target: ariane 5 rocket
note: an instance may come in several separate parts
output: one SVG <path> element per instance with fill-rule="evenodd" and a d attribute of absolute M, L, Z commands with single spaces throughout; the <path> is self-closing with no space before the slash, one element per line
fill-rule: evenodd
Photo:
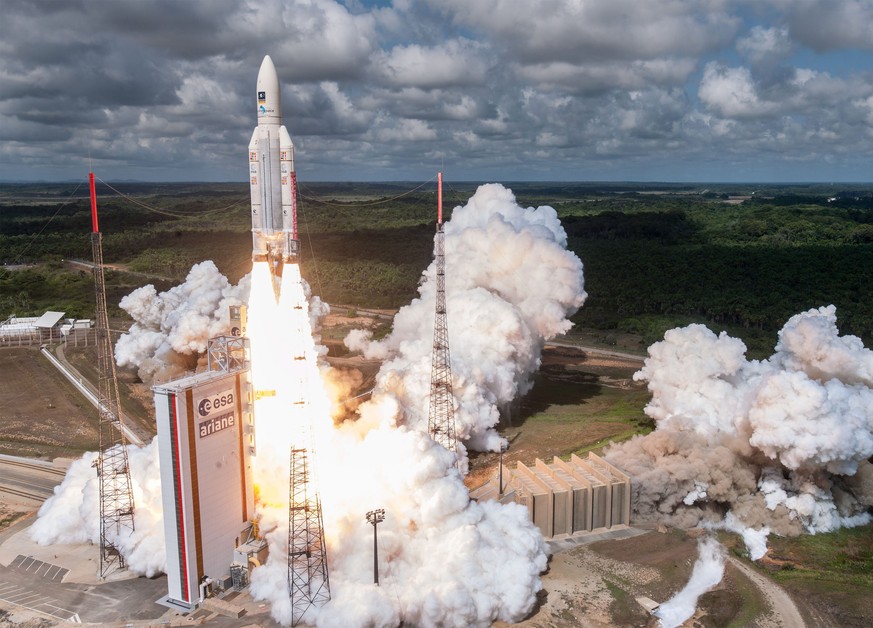
<path fill-rule="evenodd" d="M 253 132 L 249 146 L 249 172 L 251 192 L 251 210 L 253 241 L 252 258 L 254 262 L 269 261 L 272 275 L 280 275 L 285 262 L 297 263 L 299 248 L 297 229 L 297 186 L 294 162 L 294 146 L 286 127 L 282 124 L 280 87 L 277 73 L 270 55 L 264 57 L 257 78 L 257 125 Z"/>

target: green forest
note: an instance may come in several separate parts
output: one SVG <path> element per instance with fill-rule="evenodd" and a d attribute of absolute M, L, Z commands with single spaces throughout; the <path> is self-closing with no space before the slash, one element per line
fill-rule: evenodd
<path fill-rule="evenodd" d="M 873 262 L 873 185 L 689 185 L 508 182 L 522 206 L 551 205 L 557 210 L 568 236 L 568 246 L 583 260 L 588 300 L 573 321 L 582 328 L 638 334 L 646 345 L 660 338 L 667 328 L 698 321 L 743 337 L 754 353 L 773 348 L 775 333 L 792 314 L 821 305 L 836 304 L 841 332 L 860 336 L 869 345 L 873 339 L 873 284 L 866 275 Z M 399 307 L 415 297 L 420 275 L 431 259 L 436 201 L 435 183 L 413 191 L 414 183 L 314 183 L 301 185 L 300 212 L 303 275 L 327 302 L 359 307 Z M 164 290 L 183 279 L 192 264 L 210 258 L 234 282 L 250 269 L 249 194 L 246 184 L 138 184 L 98 185 L 105 261 L 132 272 L 108 271 L 111 308 L 130 290 L 149 282 Z M 90 272 L 70 267 L 66 259 L 91 259 L 90 221 L 87 186 L 74 184 L 8 185 L 0 188 L 0 317 L 41 314 L 45 309 L 62 309 L 72 316 L 91 317 L 94 307 Z M 477 183 L 449 185 L 445 194 L 446 211 L 467 201 Z"/>

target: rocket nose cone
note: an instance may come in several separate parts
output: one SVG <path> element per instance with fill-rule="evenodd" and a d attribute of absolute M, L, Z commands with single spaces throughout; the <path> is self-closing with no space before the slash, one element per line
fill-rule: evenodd
<path fill-rule="evenodd" d="M 257 91 L 257 108 L 259 121 L 267 118 L 271 121 L 276 121 L 281 119 L 281 96 L 277 72 L 271 58 L 268 54 L 263 60 L 258 73 L 256 89 Z"/>
<path fill-rule="evenodd" d="M 258 82 L 265 78 L 269 76 L 277 76 L 275 66 L 270 56 L 266 54 L 259 69 L 258 78 Z"/>

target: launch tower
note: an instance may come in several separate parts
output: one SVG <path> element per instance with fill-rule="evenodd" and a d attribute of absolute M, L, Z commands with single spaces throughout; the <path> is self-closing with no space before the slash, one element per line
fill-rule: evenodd
<path fill-rule="evenodd" d="M 321 606 L 330 600 L 330 591 L 321 504 L 316 482 L 311 476 L 310 449 L 292 446 L 290 464 L 288 555 L 288 580 L 292 609 L 292 626 L 298 625 L 311 605 Z"/>
<path fill-rule="evenodd" d="M 428 430 L 434 440 L 453 453 L 457 451 L 452 385 L 452 379 L 447 320 L 445 289 L 445 271 L 444 234 L 442 216 L 442 172 L 438 176 L 438 218 L 435 241 L 436 281 L 436 298 L 432 361 L 432 372 Z"/>
<path fill-rule="evenodd" d="M 134 508 L 126 444 L 121 422 L 117 379 L 108 322 L 102 249 L 102 236 L 98 224 L 94 173 L 89 173 L 90 194 L 92 218 L 92 232 L 91 237 L 96 298 L 96 340 L 98 372 L 99 454 L 97 460 L 97 470 L 99 481 L 100 521 L 100 561 L 99 574 L 101 578 L 107 577 L 113 570 L 125 568 L 125 562 L 118 548 L 118 538 L 123 530 L 134 531 Z"/>

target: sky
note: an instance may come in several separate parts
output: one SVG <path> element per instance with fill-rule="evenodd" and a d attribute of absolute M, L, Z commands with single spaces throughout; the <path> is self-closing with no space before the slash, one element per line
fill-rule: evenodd
<path fill-rule="evenodd" d="M 0 24 L 0 181 L 55 181 L 83 179 L 90 165 L 103 180 L 186 181 L 246 181 L 247 145 L 256 122 L 255 80 L 263 55 L 272 56 L 282 84 L 284 121 L 295 143 L 298 177 L 303 181 L 426 181 L 441 169 L 449 181 L 848 181 L 869 182 L 873 163 L 873 0 L 3 0 Z"/>

